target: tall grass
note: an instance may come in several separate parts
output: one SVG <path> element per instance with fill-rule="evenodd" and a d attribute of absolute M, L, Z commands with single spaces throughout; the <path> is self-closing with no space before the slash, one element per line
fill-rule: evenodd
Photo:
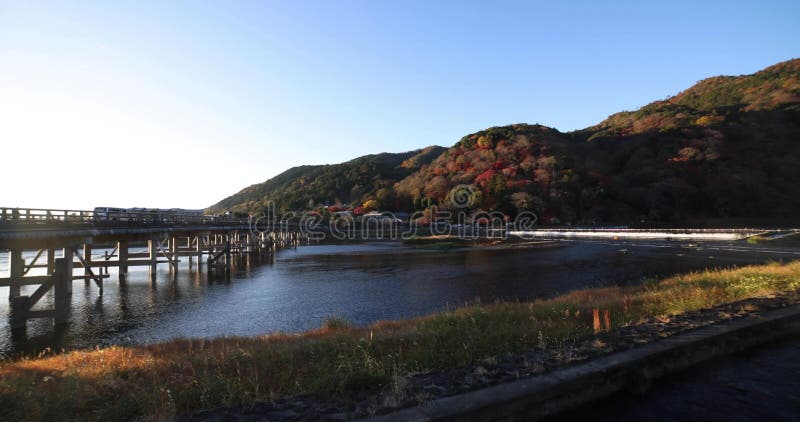
<path fill-rule="evenodd" d="M 128 419 L 145 416 L 160 419 L 198 409 L 275 399 L 294 394 L 347 392 L 374 389 L 396 382 L 399 374 L 465 365 L 508 352 L 523 351 L 535 346 L 554 347 L 566 340 L 636 322 L 649 317 L 675 314 L 752 297 L 768 295 L 800 288 L 800 261 L 789 263 L 697 272 L 625 288 L 615 287 L 580 290 L 551 299 L 528 302 L 509 302 L 465 307 L 412 320 L 379 322 L 368 327 L 354 327 L 340 318 L 330 318 L 322 328 L 298 335 L 278 334 L 250 338 L 182 339 L 148 346 L 112 347 L 7 362 L 0 365 L 0 409 L 8 420 L 81 419 Z"/>

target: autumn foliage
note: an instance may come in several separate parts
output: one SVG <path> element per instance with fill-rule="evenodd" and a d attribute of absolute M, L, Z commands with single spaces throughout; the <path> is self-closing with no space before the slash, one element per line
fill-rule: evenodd
<path fill-rule="evenodd" d="M 791 60 L 750 75 L 711 77 L 668 99 L 653 102 L 635 111 L 616 113 L 597 125 L 567 134 L 541 125 L 518 124 L 487 129 L 465 136 L 450 148 L 432 147 L 407 153 L 370 155 L 337 165 L 296 167 L 262 184 L 249 187 L 211 208 L 258 212 L 271 200 L 282 210 L 306 208 L 310 205 L 341 203 L 383 211 L 421 211 L 433 206 L 449 208 L 448 195 L 455 186 L 468 185 L 474 193 L 468 207 L 489 211 L 501 211 L 511 216 L 523 210 L 535 212 L 542 224 L 618 224 L 671 225 L 734 219 L 756 221 L 796 220 L 800 210 L 800 143 L 800 60 Z"/>

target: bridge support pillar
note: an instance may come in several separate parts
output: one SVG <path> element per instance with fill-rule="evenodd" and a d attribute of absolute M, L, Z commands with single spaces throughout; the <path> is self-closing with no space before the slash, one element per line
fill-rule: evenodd
<path fill-rule="evenodd" d="M 232 256 L 231 243 L 229 240 L 226 244 L 225 255 L 225 270 L 226 272 L 230 272 L 232 265 Z"/>
<path fill-rule="evenodd" d="M 47 273 L 48 275 L 52 275 L 54 273 L 55 269 L 55 249 L 50 247 L 47 251 Z"/>
<path fill-rule="evenodd" d="M 72 254 L 70 253 L 69 258 L 61 258 L 56 260 L 55 271 L 53 275 L 54 285 L 54 324 L 59 325 L 67 323 L 69 319 L 70 307 L 70 302 L 69 293 L 71 292 L 72 276 Z"/>
<path fill-rule="evenodd" d="M 185 243 L 184 250 L 185 252 L 189 253 L 194 250 L 193 249 L 193 245 L 194 237 L 192 236 L 188 236 L 186 240 L 186 245 Z M 194 257 L 193 255 L 188 255 L 188 266 L 191 271 L 193 265 Z"/>
<path fill-rule="evenodd" d="M 74 253 L 74 249 L 71 247 L 67 247 L 62 249 L 63 255 L 63 259 L 68 262 L 68 266 L 69 266 L 68 270 L 69 282 L 67 285 L 67 290 L 68 294 L 72 294 L 73 289 L 72 285 L 72 281 Z M 56 269 L 57 264 L 54 267 L 54 274 Z"/>
<path fill-rule="evenodd" d="M 127 276 L 128 272 L 128 256 L 129 248 L 128 241 L 124 240 L 118 242 L 117 246 L 118 250 L 119 270 L 119 277 L 121 281 Z"/>
<path fill-rule="evenodd" d="M 12 331 L 21 331 L 26 329 L 28 305 L 29 300 L 29 296 L 18 296 L 11 298 L 10 321 L 10 327 Z"/>
<path fill-rule="evenodd" d="M 87 277 L 92 273 L 91 267 L 92 263 L 92 245 L 84 242 L 83 249 L 83 257 L 85 262 L 84 271 L 84 275 L 87 276 L 84 280 L 86 286 L 89 286 L 91 280 Z"/>
<path fill-rule="evenodd" d="M 150 266 L 150 276 L 151 282 L 156 282 L 157 258 L 157 245 L 155 239 L 150 239 L 147 241 L 148 245 L 148 250 Z"/>
<path fill-rule="evenodd" d="M 29 318 L 53 317 L 55 325 L 60 325 L 68 322 L 71 304 L 70 298 L 72 279 L 72 248 L 66 249 L 67 257 L 56 259 L 54 263 L 54 271 L 50 277 L 50 280 L 45 282 L 30 296 L 17 296 L 12 299 L 11 304 L 10 326 L 13 332 L 24 332 Z M 52 288 L 54 292 L 54 307 L 49 310 L 40 310 L 32 311 L 31 308 Z"/>
<path fill-rule="evenodd" d="M 10 277 L 9 296 L 10 301 L 20 296 L 20 283 L 24 273 L 25 262 L 22 256 L 22 249 L 11 249 L 9 252 L 9 273 Z"/>
<path fill-rule="evenodd" d="M 178 269 L 178 253 L 179 249 L 178 244 L 178 239 L 175 237 L 171 237 L 169 240 L 170 260 L 170 264 L 172 269 L 177 273 Z"/>
<path fill-rule="evenodd" d="M 203 251 L 202 246 L 202 237 L 204 236 L 199 235 L 196 238 L 196 242 L 197 266 L 198 272 L 201 268 Z"/>

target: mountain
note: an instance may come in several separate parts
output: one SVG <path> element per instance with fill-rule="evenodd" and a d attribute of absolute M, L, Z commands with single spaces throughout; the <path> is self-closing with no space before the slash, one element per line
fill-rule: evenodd
<path fill-rule="evenodd" d="M 796 220 L 800 206 L 800 125 L 800 60 L 791 60 L 767 68 L 752 75 L 712 77 L 666 100 L 654 102 L 634 112 L 616 113 L 595 127 L 571 134 L 579 145 L 573 155 L 585 158 L 580 165 L 586 182 L 598 192 L 590 206 L 584 208 L 587 217 L 601 221 L 637 221 L 679 223 L 688 221 L 735 218 L 745 221 Z"/>
<path fill-rule="evenodd" d="M 682 127 L 707 126 L 724 121 L 724 117 L 729 114 L 776 110 L 784 105 L 797 104 L 800 100 L 800 83 L 797 78 L 800 67 L 800 59 L 796 59 L 774 65 L 752 75 L 738 76 L 719 76 L 702 80 L 692 87 L 667 100 L 654 102 L 634 112 L 622 112 L 613 115 L 598 125 L 588 129 L 595 137 L 629 135 L 655 131 L 665 131 Z"/>
<path fill-rule="evenodd" d="M 382 207 L 396 207 L 392 186 L 396 182 L 411 174 L 430 162 L 447 149 L 439 146 L 431 146 L 426 148 L 402 153 L 385 153 L 363 156 L 347 162 L 333 165 L 306 165 L 292 168 L 262 183 L 250 186 L 210 207 L 208 212 L 233 211 L 243 213 L 258 212 L 264 209 L 268 201 L 273 201 L 278 211 L 297 210 L 307 209 L 317 204 L 333 205 L 337 203 L 349 204 L 354 202 L 360 204 L 370 198 L 380 198 Z"/>
<path fill-rule="evenodd" d="M 429 198 L 443 206 L 450 190 L 459 185 L 469 185 L 474 193 L 469 205 L 486 210 L 499 210 L 513 213 L 513 202 L 521 200 L 529 202 L 526 207 L 541 211 L 555 207 L 559 195 L 550 190 L 561 186 L 561 180 L 569 177 L 574 168 L 578 167 L 572 154 L 572 141 L 570 137 L 554 129 L 539 125 L 516 124 L 510 126 L 490 128 L 464 137 L 455 145 L 443 153 L 430 164 L 396 184 L 395 188 L 400 198 L 412 198 L 412 208 L 421 209 L 429 204 L 419 198 Z"/>
<path fill-rule="evenodd" d="M 469 207 L 502 211 L 512 215 L 523 209 L 536 211 L 542 223 L 601 224 L 685 224 L 720 220 L 758 221 L 797 220 L 800 202 L 800 60 L 796 59 L 771 66 L 752 75 L 711 77 L 666 100 L 656 101 L 636 110 L 617 113 L 586 129 L 566 133 L 540 125 L 518 124 L 487 129 L 465 136 L 451 148 L 428 154 L 414 166 L 404 167 L 393 164 L 368 168 L 356 178 L 351 173 L 356 161 L 378 156 L 366 156 L 322 171 L 319 166 L 291 170 L 259 186 L 297 186 L 301 178 L 321 187 L 312 190 L 326 201 L 378 199 L 381 209 L 422 210 L 432 204 L 447 207 L 447 193 L 457 185 L 468 185 L 472 193 Z M 276 190 L 251 187 L 218 204 L 217 209 L 229 209 L 232 205 L 274 196 Z M 302 207 L 310 196 L 297 193 L 288 207 Z M 346 195 L 354 185 L 360 188 Z"/>

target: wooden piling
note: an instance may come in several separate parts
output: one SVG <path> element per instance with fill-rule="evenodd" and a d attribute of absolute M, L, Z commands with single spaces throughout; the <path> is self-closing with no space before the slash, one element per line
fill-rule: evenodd
<path fill-rule="evenodd" d="M 53 275 L 54 291 L 54 324 L 59 325 L 67 323 L 69 319 L 70 308 L 69 287 L 72 283 L 72 260 L 70 254 L 70 258 L 60 258 L 56 260 L 55 271 Z"/>
<path fill-rule="evenodd" d="M 86 285 L 88 286 L 91 280 L 88 278 L 92 273 L 91 267 L 92 261 L 92 245 L 84 242 L 83 249 L 83 258 L 85 262 L 84 271 L 84 276 L 88 277 L 84 279 Z"/>
<path fill-rule="evenodd" d="M 117 247 L 118 251 L 119 269 L 118 271 L 120 279 L 124 279 L 128 272 L 128 263 L 129 245 L 127 240 L 123 240 L 118 242 Z"/>
<path fill-rule="evenodd" d="M 16 296 L 11 298 L 10 321 L 10 328 L 14 331 L 24 330 L 26 327 L 27 319 L 28 303 L 29 299 L 28 296 Z"/>
<path fill-rule="evenodd" d="M 226 272 L 230 272 L 232 264 L 232 257 L 231 244 L 229 240 L 226 242 L 225 253 L 225 270 Z"/>
<path fill-rule="evenodd" d="M 20 296 L 20 280 L 24 274 L 25 262 L 22 256 L 22 249 L 11 249 L 9 252 L 9 273 L 10 277 L 9 298 L 11 300 L 16 297 Z"/>
<path fill-rule="evenodd" d="M 202 244 L 202 236 L 197 234 L 196 239 L 197 266 L 198 272 L 201 268 L 203 251 Z"/>
<path fill-rule="evenodd" d="M 72 275 L 73 263 L 73 259 L 74 249 L 71 247 L 66 247 L 62 249 L 62 258 L 69 261 L 69 271 L 70 281 L 67 285 L 67 290 L 68 294 L 72 294 L 73 290 L 71 279 Z M 54 264 L 54 273 L 55 271 L 55 262 Z"/>
<path fill-rule="evenodd" d="M 59 258 L 54 261 L 54 273 L 49 276 L 31 296 L 17 296 L 12 299 L 10 324 L 12 331 L 26 330 L 27 320 L 31 318 L 52 317 L 56 325 L 68 322 L 70 307 L 70 300 L 69 295 L 71 291 L 72 277 L 72 249 L 68 249 L 69 258 Z M 47 310 L 30 310 L 52 287 L 54 291 L 54 308 Z"/>
<path fill-rule="evenodd" d="M 169 238 L 170 262 L 171 269 L 177 273 L 178 269 L 178 238 L 174 237 Z"/>
<path fill-rule="evenodd" d="M 50 248 L 48 249 L 47 250 L 47 273 L 48 275 L 52 275 L 54 273 L 55 269 L 55 250 L 54 248 Z"/>
<path fill-rule="evenodd" d="M 147 243 L 148 245 L 148 254 L 150 265 L 150 279 L 151 283 L 156 281 L 157 273 L 157 244 L 156 240 L 152 239 L 148 239 Z"/>

